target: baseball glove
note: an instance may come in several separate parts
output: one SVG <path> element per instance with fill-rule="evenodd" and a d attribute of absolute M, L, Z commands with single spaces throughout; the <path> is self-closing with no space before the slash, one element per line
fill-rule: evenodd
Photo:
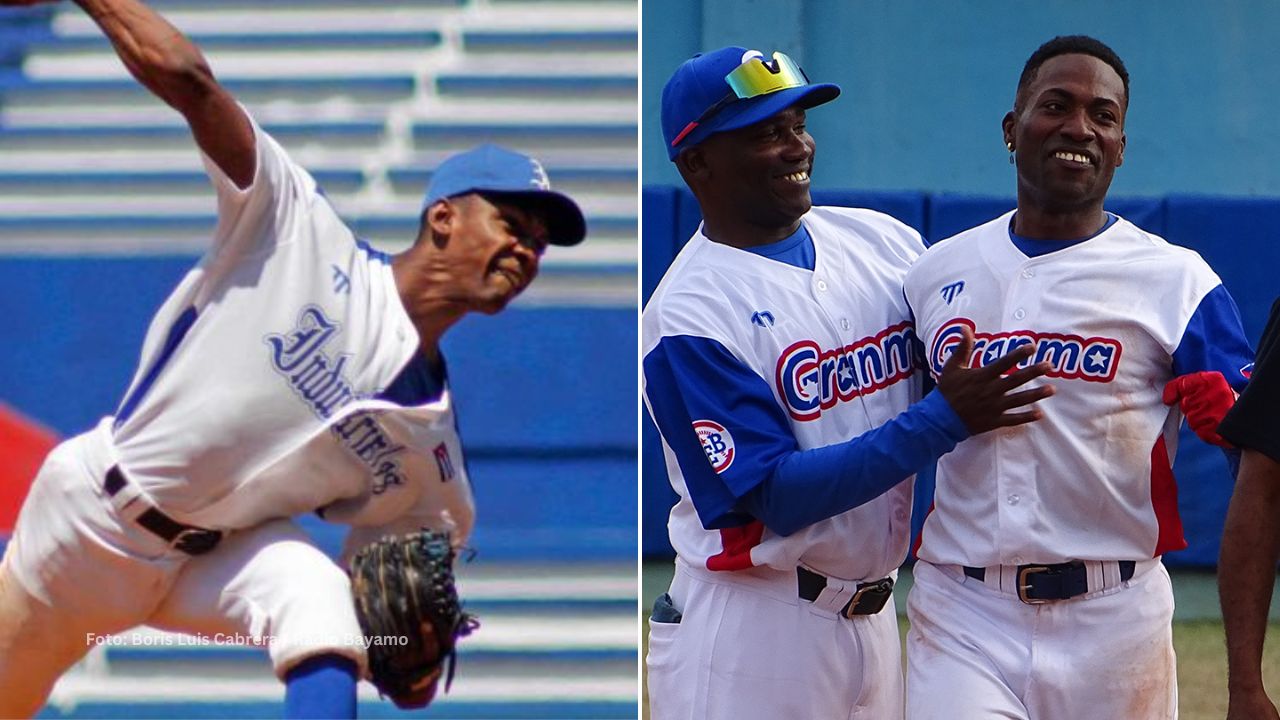
<path fill-rule="evenodd" d="M 447 533 L 425 530 L 401 537 L 388 536 L 363 548 L 351 561 L 352 590 L 359 623 L 366 638 L 371 679 L 382 695 L 388 697 L 401 709 L 425 707 L 434 698 L 444 666 L 448 661 L 447 692 L 453 677 L 456 642 L 478 627 L 478 621 L 463 610 L 457 594 L 452 564 L 455 555 Z"/>

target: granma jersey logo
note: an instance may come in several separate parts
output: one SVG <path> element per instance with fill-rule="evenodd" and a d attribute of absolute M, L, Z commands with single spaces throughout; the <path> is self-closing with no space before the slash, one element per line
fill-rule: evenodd
<path fill-rule="evenodd" d="M 1019 330 L 1000 333 L 986 333 L 978 332 L 973 321 L 966 318 L 955 318 L 942 326 L 935 334 L 930 347 L 929 361 L 934 378 L 939 376 L 946 361 L 959 344 L 966 326 L 974 335 L 974 345 L 970 362 L 971 368 L 990 364 L 1014 349 L 1029 344 L 1035 347 L 1034 355 L 1020 363 L 1020 367 L 1047 361 L 1053 366 L 1046 377 L 1083 380 L 1093 382 L 1109 382 L 1114 379 L 1122 353 L 1122 345 L 1118 340 L 1102 337 L 1085 338 L 1077 335 Z"/>
<path fill-rule="evenodd" d="M 861 339 L 843 347 L 825 350 L 812 340 L 798 341 L 783 351 L 777 362 L 775 379 L 779 395 L 784 401 L 791 417 L 800 421 L 816 420 L 823 411 L 862 395 L 867 395 L 911 376 L 914 370 L 913 347 L 916 341 L 911 322 L 903 322 L 887 328 L 874 336 Z"/>

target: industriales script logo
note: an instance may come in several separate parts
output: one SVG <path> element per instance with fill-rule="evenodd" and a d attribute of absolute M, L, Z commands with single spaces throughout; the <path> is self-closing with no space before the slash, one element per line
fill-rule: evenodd
<path fill-rule="evenodd" d="M 318 417 L 326 420 L 337 410 L 355 397 L 352 386 L 342 373 L 350 355 L 340 354 L 335 358 L 325 352 L 325 347 L 340 330 L 340 325 L 326 317 L 322 309 L 314 305 L 308 305 L 301 312 L 295 328 L 285 334 L 269 334 L 264 339 L 270 349 L 270 359 L 274 369 L 285 378 L 296 394 L 309 405 Z"/>
<path fill-rule="evenodd" d="M 340 331 L 340 324 L 328 318 L 320 307 L 308 305 L 301 312 L 294 329 L 285 334 L 269 334 L 264 339 L 269 348 L 270 361 L 274 370 L 284 378 L 296 395 L 304 401 L 320 419 L 329 419 L 338 409 L 357 398 L 357 394 L 343 372 L 351 356 L 344 353 L 334 355 L 326 351 L 326 347 Z M 403 485 L 405 480 L 397 458 L 406 449 L 391 438 L 372 413 L 357 412 L 333 424 L 329 431 L 372 475 L 372 493 L 381 494 L 391 487 Z"/>

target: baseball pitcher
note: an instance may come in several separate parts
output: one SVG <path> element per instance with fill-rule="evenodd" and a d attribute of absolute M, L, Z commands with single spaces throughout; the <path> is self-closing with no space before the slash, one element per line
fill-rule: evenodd
<path fill-rule="evenodd" d="M 532 282 L 547 244 L 571 245 L 584 239 L 584 220 L 573 200 L 551 191 L 541 166 L 531 158 L 491 145 L 455 156 L 437 168 L 425 198 L 419 234 L 411 248 L 392 258 L 355 239 L 308 173 L 218 83 L 199 51 L 183 35 L 138 0 L 78 0 L 77 4 L 97 22 L 135 78 L 186 118 L 217 194 L 218 221 L 209 249 L 159 309 L 146 335 L 136 374 L 113 415 L 52 451 L 30 489 L 0 569 L 0 717 L 22 717 L 37 713 L 57 678 L 92 646 L 87 639 L 145 624 L 176 631 L 268 638 L 272 668 L 285 685 L 288 717 L 354 717 L 356 678 L 370 676 L 399 703 L 414 707 L 430 701 L 440 670 L 432 645 L 447 656 L 454 638 L 474 625 L 447 600 L 453 591 L 447 563 L 472 530 L 474 510 L 439 340 L 467 312 L 497 313 Z M 387 566 L 409 578 L 398 583 L 359 583 L 356 604 L 348 574 L 315 547 L 289 517 L 314 511 L 329 520 L 352 525 L 344 557 L 382 537 L 430 529 L 395 549 L 416 559 Z M 408 662 L 369 662 L 362 637 L 368 627 L 407 627 L 423 636 Z M 378 615 L 416 599 L 422 586 L 437 587 L 445 601 L 402 624 Z M 387 552 L 364 552 L 364 563 Z M 397 586 L 405 596 L 385 598 Z"/>

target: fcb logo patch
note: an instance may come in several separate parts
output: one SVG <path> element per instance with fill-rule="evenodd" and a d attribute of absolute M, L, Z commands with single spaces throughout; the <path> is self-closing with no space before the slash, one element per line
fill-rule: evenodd
<path fill-rule="evenodd" d="M 710 420 L 699 420 L 693 422 L 692 426 L 713 470 L 718 474 L 722 473 L 730 467 L 734 459 L 734 444 L 732 436 L 722 425 Z"/>

